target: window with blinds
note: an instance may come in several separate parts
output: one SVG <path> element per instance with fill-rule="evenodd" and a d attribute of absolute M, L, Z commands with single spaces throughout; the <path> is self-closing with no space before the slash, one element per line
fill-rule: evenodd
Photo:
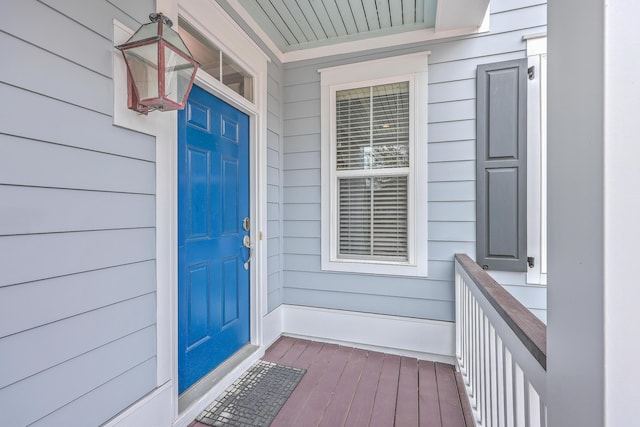
<path fill-rule="evenodd" d="M 338 238 L 337 256 L 341 258 L 358 259 L 374 259 L 394 261 L 408 261 L 408 196 L 410 113 L 409 104 L 409 82 L 394 83 L 336 91 L 335 126 L 337 196 Z"/>

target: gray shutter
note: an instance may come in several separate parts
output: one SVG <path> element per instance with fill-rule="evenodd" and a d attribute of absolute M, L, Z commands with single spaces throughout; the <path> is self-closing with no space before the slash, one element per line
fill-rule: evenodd
<path fill-rule="evenodd" d="M 477 73 L 477 189 L 476 260 L 484 269 L 511 271 L 527 271 L 526 240 L 526 121 L 527 59 L 522 59 L 478 66 Z"/>

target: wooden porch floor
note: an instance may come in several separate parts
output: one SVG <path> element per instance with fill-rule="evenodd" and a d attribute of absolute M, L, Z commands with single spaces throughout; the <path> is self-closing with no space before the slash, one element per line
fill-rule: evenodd
<path fill-rule="evenodd" d="M 262 360 L 308 370 L 271 425 L 272 427 L 293 426 L 297 427 L 318 426 L 334 427 L 343 426 L 374 426 L 466 427 L 473 425 L 468 405 L 464 408 L 460 397 L 459 386 L 453 366 L 347 347 L 286 337 L 281 337 L 267 351 Z"/>

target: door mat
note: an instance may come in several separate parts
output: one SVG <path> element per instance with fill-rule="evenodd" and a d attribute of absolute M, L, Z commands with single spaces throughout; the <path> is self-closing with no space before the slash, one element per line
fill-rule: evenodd
<path fill-rule="evenodd" d="M 269 426 L 305 374 L 306 370 L 285 366 L 263 361 L 259 361 L 254 365 L 223 393 L 206 409 L 197 418 L 197 422 L 216 427 L 221 426 L 248 427 Z"/>

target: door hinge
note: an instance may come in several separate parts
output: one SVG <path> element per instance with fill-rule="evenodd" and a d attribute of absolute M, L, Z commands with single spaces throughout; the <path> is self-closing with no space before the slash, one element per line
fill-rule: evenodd
<path fill-rule="evenodd" d="M 528 76 L 529 80 L 533 80 L 535 77 L 535 66 L 532 66 L 528 68 Z"/>
<path fill-rule="evenodd" d="M 533 268 L 535 264 L 535 258 L 533 257 L 528 257 L 527 260 L 529 268 Z"/>

